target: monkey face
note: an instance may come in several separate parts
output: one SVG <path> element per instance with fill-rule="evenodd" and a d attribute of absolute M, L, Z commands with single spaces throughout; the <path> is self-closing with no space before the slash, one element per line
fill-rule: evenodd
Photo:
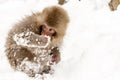
<path fill-rule="evenodd" d="M 46 24 L 44 24 L 40 26 L 40 35 L 45 35 L 51 37 L 55 37 L 56 35 L 56 30 L 52 27 L 51 27 Z"/>

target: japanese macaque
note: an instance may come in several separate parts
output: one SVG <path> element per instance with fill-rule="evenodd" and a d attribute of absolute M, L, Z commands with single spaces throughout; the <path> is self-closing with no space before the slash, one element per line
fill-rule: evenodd
<path fill-rule="evenodd" d="M 109 6 L 112 11 L 117 10 L 118 5 L 120 4 L 120 0 L 112 0 L 109 2 Z"/>
<path fill-rule="evenodd" d="M 51 69 L 51 66 L 59 62 L 60 60 L 60 52 L 59 50 L 63 40 L 63 38 L 66 32 L 68 21 L 69 23 L 69 18 L 67 13 L 63 8 L 56 6 L 51 6 L 53 7 L 48 7 L 43 10 L 42 12 L 34 13 L 30 16 L 28 16 L 19 22 L 20 23 L 15 24 L 8 34 L 8 38 L 7 36 L 5 47 L 6 47 L 6 54 L 8 59 L 11 66 L 14 70 L 22 71 L 27 74 L 31 77 L 35 77 L 36 74 L 41 74 L 39 75 L 50 73 Z"/>
<path fill-rule="evenodd" d="M 68 0 L 58 0 L 58 4 L 62 5 L 68 2 Z"/>

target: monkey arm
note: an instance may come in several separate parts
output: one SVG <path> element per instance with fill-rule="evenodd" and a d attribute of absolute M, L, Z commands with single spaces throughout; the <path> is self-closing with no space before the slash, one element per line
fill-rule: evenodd
<path fill-rule="evenodd" d="M 55 62 L 56 64 L 61 60 L 60 56 L 60 52 L 58 47 L 54 47 L 56 48 L 53 48 L 51 53 L 52 57 L 52 62 Z"/>
<path fill-rule="evenodd" d="M 17 45 L 20 45 L 26 47 L 30 47 L 43 48 L 47 47 L 50 41 L 50 38 L 47 36 L 41 36 L 32 32 L 25 31 L 27 32 L 24 32 L 17 34 L 14 35 L 13 38 Z"/>

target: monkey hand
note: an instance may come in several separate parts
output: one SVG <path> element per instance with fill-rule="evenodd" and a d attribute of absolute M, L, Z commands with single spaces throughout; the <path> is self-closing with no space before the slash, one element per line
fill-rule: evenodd
<path fill-rule="evenodd" d="M 15 34 L 13 37 L 13 38 L 17 45 L 19 45 L 27 47 L 32 47 L 41 48 L 45 48 L 49 45 L 50 39 L 50 37 L 41 35 L 38 35 L 32 32 L 22 32 L 24 33 Z"/>
<path fill-rule="evenodd" d="M 51 57 L 51 63 L 55 63 L 56 64 L 61 60 L 60 55 L 59 49 L 56 47 L 54 49 L 53 47 L 51 54 L 50 53 Z"/>

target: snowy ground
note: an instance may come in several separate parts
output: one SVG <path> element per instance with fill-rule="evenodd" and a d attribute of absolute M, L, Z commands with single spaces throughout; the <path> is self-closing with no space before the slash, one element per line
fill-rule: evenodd
<path fill-rule="evenodd" d="M 119 7 L 118 10 L 113 12 L 110 11 L 108 5 L 106 4 L 110 1 L 108 0 L 81 0 L 81 3 L 77 0 L 69 0 L 69 2 L 63 6 L 68 12 L 70 17 L 70 22 L 66 37 L 65 38 L 62 50 L 61 49 L 62 55 L 62 60 L 56 67 L 55 75 L 49 76 L 47 80 L 120 80 L 120 11 Z M 39 80 L 41 79 L 33 78 L 29 78 L 24 74 L 20 72 L 16 72 L 11 69 L 5 56 L 4 49 L 4 45 L 6 34 L 13 24 L 21 19 L 26 15 L 30 15 L 32 13 L 30 12 L 35 12 L 40 11 L 47 6 L 53 5 L 57 4 L 57 0 L 0 0 L 0 41 L 1 39 L 0 46 L 0 80 Z"/>

